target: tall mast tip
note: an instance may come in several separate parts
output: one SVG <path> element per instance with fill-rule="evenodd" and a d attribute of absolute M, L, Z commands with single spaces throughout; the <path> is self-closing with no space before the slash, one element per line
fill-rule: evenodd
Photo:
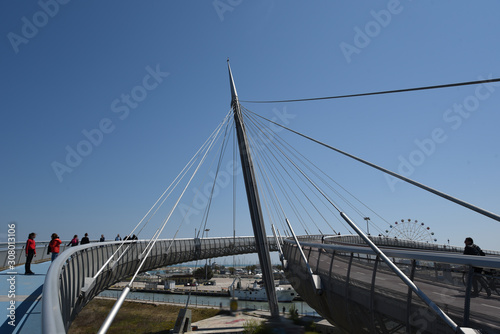
<path fill-rule="evenodd" d="M 234 105 L 232 104 L 237 103 L 238 98 L 237 93 L 234 82 L 233 78 L 232 73 L 229 62 L 229 57 L 227 60 L 228 67 L 229 77 L 231 92 L 231 105 Z"/>

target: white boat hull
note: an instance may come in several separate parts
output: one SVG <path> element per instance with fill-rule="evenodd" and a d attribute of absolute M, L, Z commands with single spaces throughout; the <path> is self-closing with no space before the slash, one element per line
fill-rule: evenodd
<path fill-rule="evenodd" d="M 246 289 L 234 290 L 234 297 L 236 297 L 240 300 L 259 301 L 267 301 L 267 295 L 266 290 L 263 288 L 258 290 L 250 289 Z M 292 289 L 281 289 L 277 288 L 276 291 L 278 302 L 291 302 L 298 294 Z"/>

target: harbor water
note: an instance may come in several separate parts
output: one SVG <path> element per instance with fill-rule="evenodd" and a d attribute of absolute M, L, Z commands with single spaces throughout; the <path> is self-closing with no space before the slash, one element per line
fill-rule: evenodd
<path fill-rule="evenodd" d="M 194 307 L 202 306 L 200 307 L 210 306 L 216 308 L 223 308 L 228 309 L 230 300 L 229 297 L 213 296 L 202 296 L 183 294 L 170 294 L 132 291 L 127 296 L 126 300 L 141 300 L 151 302 L 157 302 L 172 303 L 181 305 L 185 305 L 189 297 L 189 306 Z M 296 310 L 302 315 L 319 316 L 317 312 L 313 309 L 304 301 L 293 301 L 291 302 L 279 303 L 279 309 L 288 313 L 291 306 L 294 305 Z M 269 310 L 268 302 L 246 301 L 238 300 L 238 310 Z M 117 299 L 120 295 L 122 291 L 114 290 L 105 290 L 98 295 L 101 297 L 105 297 Z"/>

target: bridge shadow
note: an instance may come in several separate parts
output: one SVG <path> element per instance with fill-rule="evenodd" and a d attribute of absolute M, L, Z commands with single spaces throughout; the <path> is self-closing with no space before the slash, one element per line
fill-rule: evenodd
<path fill-rule="evenodd" d="M 0 327 L 0 333 L 5 334 L 9 334 L 15 331 L 19 333 L 27 322 L 26 319 L 29 315 L 37 313 L 42 313 L 38 310 L 35 311 L 36 306 L 40 303 L 43 288 L 43 284 L 42 284 L 18 306 L 16 301 L 15 313 L 13 315 L 13 319 L 8 316 L 4 323 Z M 14 324 L 15 326 L 11 325 Z"/>

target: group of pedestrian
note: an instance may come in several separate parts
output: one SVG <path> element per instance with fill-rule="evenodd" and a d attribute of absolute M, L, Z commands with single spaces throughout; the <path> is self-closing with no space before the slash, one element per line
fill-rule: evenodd
<path fill-rule="evenodd" d="M 83 236 L 80 242 L 77 235 L 74 235 L 73 239 L 69 242 L 67 246 L 72 246 L 70 247 L 77 246 L 78 244 L 82 245 L 90 243 L 90 240 L 88 236 L 88 233 L 85 233 L 84 238 Z M 103 234 L 102 233 L 99 241 L 102 242 L 106 241 L 105 240 L 105 238 Z"/>
<path fill-rule="evenodd" d="M 35 239 L 37 234 L 33 232 L 29 234 L 26 244 L 25 251 L 26 258 L 25 267 L 25 275 L 34 275 L 34 273 L 31 269 L 31 264 L 34 257 L 36 257 L 36 244 Z M 47 254 L 51 254 L 51 261 L 54 261 L 58 256 L 60 252 L 60 246 L 62 243 L 57 233 L 53 233 L 51 236 L 51 240 L 48 245 L 47 250 Z M 81 240 L 78 239 L 78 235 L 75 234 L 71 240 L 67 245 L 72 247 L 80 244 L 82 245 L 90 243 L 90 240 L 86 232 L 84 236 Z M 100 242 L 104 242 L 105 238 L 103 234 L 101 234 Z M 119 233 L 115 239 L 116 241 L 121 240 Z"/>
<path fill-rule="evenodd" d="M 32 275 L 36 274 L 31 270 L 31 263 L 34 257 L 36 257 L 36 244 L 35 239 L 37 234 L 33 232 L 29 234 L 28 239 L 26 243 L 26 254 L 25 271 L 25 275 Z M 51 261 L 55 260 L 59 254 L 60 250 L 61 241 L 56 233 L 51 234 L 51 240 L 48 246 L 47 254 L 51 254 Z"/>

